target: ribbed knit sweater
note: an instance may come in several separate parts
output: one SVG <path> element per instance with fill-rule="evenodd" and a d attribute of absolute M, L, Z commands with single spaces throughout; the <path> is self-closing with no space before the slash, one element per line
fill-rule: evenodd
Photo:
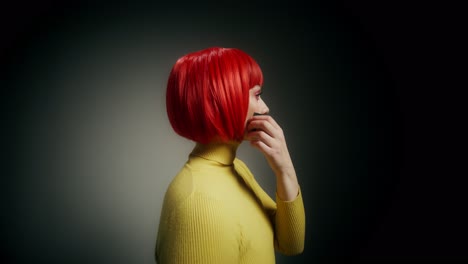
<path fill-rule="evenodd" d="M 186 163 L 170 184 L 166 192 L 161 214 L 155 252 L 156 261 L 160 264 L 175 263 L 249 263 L 262 264 L 275 263 L 275 249 L 286 255 L 293 255 L 301 253 L 304 247 L 305 227 L 305 213 L 300 189 L 297 197 L 292 201 L 284 202 L 276 194 L 276 202 L 261 188 L 245 164 L 236 157 L 237 143 L 233 144 L 197 144 L 191 153 Z"/>

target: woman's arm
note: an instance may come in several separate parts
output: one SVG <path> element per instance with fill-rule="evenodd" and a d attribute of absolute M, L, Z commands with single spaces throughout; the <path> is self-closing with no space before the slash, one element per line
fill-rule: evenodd
<path fill-rule="evenodd" d="M 277 209 L 274 217 L 275 221 L 275 248 L 286 255 L 293 255 L 301 253 L 304 249 L 305 231 L 305 215 L 301 192 L 293 164 L 287 147 L 285 138 L 282 129 L 271 116 L 265 115 L 260 116 L 255 116 L 248 121 L 246 139 L 249 140 L 251 145 L 259 150 L 263 153 L 267 160 L 276 177 L 276 182 L 277 190 L 276 201 Z"/>
<path fill-rule="evenodd" d="M 271 116 L 267 115 L 253 116 L 247 125 L 247 138 L 252 146 L 260 150 L 266 158 L 276 177 L 277 194 L 282 201 L 292 201 L 298 196 L 299 186 L 298 181 L 292 161 L 290 157 L 283 131 L 281 128 Z"/>

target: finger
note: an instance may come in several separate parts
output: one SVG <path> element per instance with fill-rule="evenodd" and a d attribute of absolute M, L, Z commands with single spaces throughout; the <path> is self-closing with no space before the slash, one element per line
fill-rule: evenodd
<path fill-rule="evenodd" d="M 254 141 L 250 141 L 250 145 L 256 148 L 260 151 L 265 154 L 269 152 L 271 148 L 266 144 L 263 141 L 259 140 L 252 140 Z"/>
<path fill-rule="evenodd" d="M 276 135 L 279 134 L 275 131 L 278 130 L 270 123 L 266 120 L 252 120 L 247 126 L 247 130 L 248 132 L 255 131 L 263 131 L 270 135 L 272 137 L 278 136 Z"/>
<path fill-rule="evenodd" d="M 247 140 L 252 141 L 261 141 L 266 145 L 271 148 L 273 148 L 275 145 L 275 139 L 265 132 L 260 130 L 261 131 L 256 131 L 247 133 Z"/>
<path fill-rule="evenodd" d="M 264 120 L 270 123 L 273 127 L 278 128 L 280 128 L 279 124 L 274 120 L 274 118 L 269 115 L 257 115 L 259 116 L 254 116 L 248 121 L 252 122 L 250 121 L 260 120 Z"/>

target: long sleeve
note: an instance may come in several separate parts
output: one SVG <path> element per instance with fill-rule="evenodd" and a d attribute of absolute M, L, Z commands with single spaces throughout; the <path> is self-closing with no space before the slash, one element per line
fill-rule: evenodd
<path fill-rule="evenodd" d="M 202 194 L 194 192 L 172 211 L 165 215 L 161 220 L 158 237 L 156 252 L 156 259 L 158 264 L 183 263 L 238 263 L 239 245 L 236 234 L 235 224 L 228 209 L 219 201 L 209 198 Z"/>
<path fill-rule="evenodd" d="M 271 198 L 261 187 L 257 182 L 247 166 L 241 160 L 237 159 L 235 160 L 236 169 L 246 183 L 252 190 L 261 202 L 264 209 L 268 214 L 274 226 L 274 246 L 277 251 L 285 255 L 296 255 L 302 253 L 304 249 L 305 233 L 305 212 L 300 188 L 297 196 L 293 201 L 282 201 L 276 194 L 276 204 Z"/>
<path fill-rule="evenodd" d="M 271 221 L 274 225 L 274 246 L 277 251 L 285 255 L 296 255 L 302 253 L 304 249 L 305 233 L 305 212 L 302 197 L 301 189 L 299 189 L 298 196 L 292 201 L 282 201 L 276 194 L 276 203 L 272 200 L 268 194 L 263 191 L 256 181 L 252 184 L 255 188 L 258 196 L 262 202 L 264 209 L 270 216 Z"/>
<path fill-rule="evenodd" d="M 275 218 L 275 249 L 286 255 L 296 255 L 302 253 L 304 249 L 305 231 L 305 215 L 301 192 L 299 188 L 298 196 L 292 201 L 284 202 L 276 194 L 277 208 Z"/>

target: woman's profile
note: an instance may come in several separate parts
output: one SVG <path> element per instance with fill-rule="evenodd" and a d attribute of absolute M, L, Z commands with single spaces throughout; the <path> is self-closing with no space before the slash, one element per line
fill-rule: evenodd
<path fill-rule="evenodd" d="M 255 60 L 242 50 L 234 48 L 211 47 L 184 55 L 176 61 L 169 75 L 166 94 L 166 105 L 169 121 L 176 133 L 194 142 L 195 146 L 184 165 L 173 179 L 166 192 L 161 212 L 155 252 L 156 261 L 161 264 L 172 263 L 275 263 L 275 250 L 286 255 L 300 254 L 304 250 L 305 227 L 305 214 L 300 188 L 282 129 L 269 114 L 269 109 L 261 97 L 263 82 L 263 73 Z M 236 157 L 237 148 L 243 141 L 247 141 L 264 155 L 272 171 L 272 177 L 276 177 L 276 196 L 273 200 L 261 187 L 245 164 Z"/>

